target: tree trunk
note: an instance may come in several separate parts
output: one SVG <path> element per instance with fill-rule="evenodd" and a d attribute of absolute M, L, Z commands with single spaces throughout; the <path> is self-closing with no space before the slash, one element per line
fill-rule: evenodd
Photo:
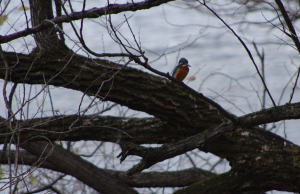
<path fill-rule="evenodd" d="M 30 0 L 30 6 L 31 18 L 32 26 L 34 27 L 40 25 L 46 24 L 47 23 L 51 23 L 50 20 L 54 18 L 53 13 L 52 4 L 52 0 Z M 57 33 L 58 29 L 53 25 L 53 27 L 51 28 L 46 29 L 35 34 L 34 33 L 34 38 L 39 49 L 44 51 L 51 52 L 55 50 L 60 42 L 56 33 Z"/>

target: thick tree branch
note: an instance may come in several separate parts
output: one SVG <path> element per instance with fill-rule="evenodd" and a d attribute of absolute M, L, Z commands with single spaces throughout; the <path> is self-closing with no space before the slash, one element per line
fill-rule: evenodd
<path fill-rule="evenodd" d="M 238 118 L 239 122 L 244 126 L 249 126 L 247 127 L 262 125 L 260 124 L 265 124 L 279 121 L 295 119 L 299 119 L 300 117 L 300 103 L 295 103 L 291 104 L 287 104 L 280 106 L 275 107 L 277 108 L 271 108 L 248 114 Z"/>
<path fill-rule="evenodd" d="M 300 147 L 268 131 L 257 128 L 235 128 L 231 124 L 216 130 L 216 134 L 210 134 L 204 135 L 206 132 L 200 134 L 172 144 L 166 144 L 158 148 L 147 148 L 140 146 L 131 144 L 121 143 L 122 151 L 122 157 L 129 155 L 137 155 L 143 157 L 140 163 L 135 166 L 127 172 L 129 174 L 137 172 L 148 167 L 152 164 L 167 158 L 168 155 L 173 155 L 176 153 L 180 154 L 182 148 L 187 151 L 199 142 L 198 148 L 203 151 L 212 153 L 222 158 L 226 158 L 229 162 L 232 168 L 230 172 L 216 176 L 211 179 L 190 186 L 177 192 L 179 193 L 206 193 L 209 191 L 213 191 L 217 193 L 254 193 L 267 191 L 271 188 L 277 190 L 296 192 L 300 191 L 299 183 L 300 166 L 298 165 L 300 156 Z M 288 181 L 282 182 L 283 179 L 288 179 Z"/>
<path fill-rule="evenodd" d="M 114 194 L 134 194 L 138 193 L 133 189 L 112 176 L 104 171 L 98 168 L 94 165 L 90 163 L 78 156 L 68 151 L 57 145 L 53 145 L 55 146 L 53 150 L 46 141 L 38 141 L 36 142 L 30 142 L 22 143 L 20 146 L 30 152 L 37 156 L 43 156 L 48 155 L 46 160 L 54 165 L 61 171 L 74 177 L 96 190 L 101 193 Z"/>
<path fill-rule="evenodd" d="M 232 169 L 228 172 L 212 178 L 203 182 L 192 185 L 176 192 L 182 194 L 205 193 L 208 191 L 213 191 L 217 193 L 257 193 L 269 191 L 271 189 L 282 191 L 298 192 L 300 191 L 298 174 L 300 173 L 299 159 L 300 155 L 300 147 L 290 142 L 286 141 L 282 138 L 265 130 L 253 129 L 238 129 L 237 131 L 224 134 L 209 141 L 204 144 L 201 149 L 205 151 L 207 149 L 218 155 L 224 155 L 230 162 Z"/>
<path fill-rule="evenodd" d="M 251 170 L 243 171 L 242 169 L 238 170 L 232 170 L 230 171 L 211 178 L 176 191 L 174 194 L 200 194 L 211 193 L 226 194 L 230 193 L 249 194 L 262 194 L 268 191 L 273 190 L 293 192 L 299 193 L 300 189 L 299 187 L 300 181 L 298 177 L 300 171 L 299 166 L 295 166 L 289 163 L 287 167 L 283 167 L 282 164 L 277 166 L 275 165 L 268 165 L 271 163 L 266 163 L 264 164 L 260 163 L 262 168 L 252 168 Z M 277 160 L 272 162 L 277 163 Z"/>
<path fill-rule="evenodd" d="M 108 171 L 108 173 L 115 177 L 120 179 L 122 181 L 130 186 L 135 187 L 182 187 L 190 185 L 210 178 L 217 175 L 213 173 L 203 170 L 195 168 L 180 171 L 158 172 L 152 172 L 138 173 L 131 176 L 127 176 L 124 172 L 110 171 Z"/>
<path fill-rule="evenodd" d="M 0 61 L 0 78 L 17 83 L 40 84 L 49 84 L 77 90 L 94 97 L 93 102 L 99 102 L 108 100 L 155 116 L 157 118 L 145 118 L 141 119 L 85 116 L 84 114 L 88 109 L 82 110 L 80 106 L 75 116 L 43 118 L 24 121 L 16 121 L 16 131 L 20 132 L 17 144 L 31 153 L 24 156 L 25 152 L 21 152 L 6 158 L 8 164 L 17 157 L 25 164 L 24 159 L 31 165 L 36 163 L 41 158 L 46 160 L 40 165 L 71 175 L 101 193 L 137 193 L 129 186 L 138 187 L 161 187 L 169 186 L 174 187 L 190 185 L 196 181 L 202 181 L 177 192 L 182 193 L 205 193 L 209 192 L 222 193 L 245 193 L 264 192 L 272 189 L 296 192 L 300 191 L 299 183 L 300 165 L 300 147 L 268 131 L 260 129 L 257 125 L 289 119 L 300 119 L 300 103 L 286 105 L 249 114 L 239 118 L 224 109 L 216 103 L 181 83 L 172 88 L 169 80 L 126 67 L 129 62 L 122 66 L 108 61 L 88 59 L 75 54 L 64 45 L 50 42 L 49 35 L 57 36 L 49 29 L 57 24 L 85 18 L 96 18 L 109 14 L 114 14 L 125 11 L 133 11 L 151 8 L 171 0 L 151 0 L 138 3 L 114 4 L 81 12 L 73 12 L 69 15 L 53 18 L 51 0 L 43 1 L 39 3 L 46 3 L 48 11 L 40 18 L 33 18 L 39 14 L 39 9 L 36 4 L 31 3 L 32 20 L 35 27 L 6 36 L 0 36 L 0 44 L 24 36 L 35 33 L 37 43 L 41 49 L 46 51 L 40 53 L 36 50 L 29 55 L 10 53 L 5 53 L 6 63 Z M 118 142 L 121 147 L 121 163 L 128 155 L 135 155 L 143 158 L 140 162 L 125 173 L 100 169 L 73 153 L 51 142 L 58 140 L 89 140 L 89 139 Z M 229 172 L 215 176 L 209 173 L 203 178 L 203 171 L 194 169 L 180 172 L 156 173 L 138 173 L 161 161 L 183 154 L 196 148 L 203 151 L 212 153 L 229 161 L 231 168 Z M 125 56 L 156 74 L 172 80 L 171 76 L 151 67 L 140 48 L 140 57 L 129 53 L 104 55 L 111 56 Z M 280 8 L 290 30 L 297 48 L 300 45 L 296 34 L 285 10 L 280 0 L 275 0 Z M 143 143 L 167 143 L 160 147 L 150 148 L 139 145 Z M 0 142 L 4 142 L 6 127 L 0 125 Z M 22 107 L 13 114 L 20 112 L 29 101 L 23 102 Z M 47 137 L 49 144 L 38 137 Z M 246 48 L 249 55 L 253 61 L 250 51 Z M 182 176 L 189 178 L 183 181 Z M 7 121 L 0 118 L 1 123 Z"/>
<path fill-rule="evenodd" d="M 52 141 L 60 140 L 69 141 L 92 140 L 111 142 L 115 143 L 120 138 L 124 141 L 138 144 L 155 143 L 170 143 L 184 139 L 190 136 L 195 135 L 200 132 L 196 129 L 190 128 L 187 130 L 182 130 L 156 118 L 128 118 L 104 116 L 83 116 L 77 122 L 72 131 L 68 128 L 78 119 L 78 116 L 74 116 L 60 116 L 45 118 L 38 118 L 25 121 L 17 121 L 19 126 L 18 130 L 21 132 L 20 141 L 25 141 L 35 137 L 34 140 L 40 140 L 39 136 L 41 135 L 45 136 Z M 239 122 L 243 126 L 251 127 L 273 122 L 292 119 L 300 119 L 300 103 L 281 105 L 276 108 L 271 108 L 245 115 L 238 118 Z M 0 143 L 4 142 L 6 127 L 5 125 L 0 125 Z M 0 124 L 6 120 L 0 117 Z"/>
<path fill-rule="evenodd" d="M 183 129 L 184 130 L 190 128 L 200 131 L 212 127 L 216 126 L 221 123 L 224 117 L 221 113 L 209 103 L 186 91 L 183 91 L 181 87 L 172 87 L 169 81 L 165 79 L 142 72 L 133 68 L 129 68 L 125 67 L 124 70 L 117 75 L 112 82 L 107 83 L 102 87 L 103 82 L 110 79 L 121 66 L 120 65 L 101 60 L 92 60 L 79 56 L 74 56 L 71 62 L 68 61 L 72 54 L 62 48 L 54 58 L 52 54 L 49 57 L 39 58 L 33 61 L 35 52 L 29 56 L 19 54 L 20 64 L 13 69 L 10 75 L 9 80 L 16 83 L 43 84 L 54 76 L 52 75 L 58 75 L 50 81 L 50 85 L 61 86 L 83 92 L 89 95 L 95 95 L 98 93 L 97 97 L 103 100 L 109 100 L 128 107 L 132 109 L 142 111 L 155 116 L 166 121 L 168 125 Z M 5 53 L 11 63 L 16 60 L 15 53 Z M 0 71 L 0 79 L 5 77 L 3 71 Z M 0 69 L 6 67 L 0 61 Z M 44 69 L 41 71 L 41 65 Z M 29 68 L 31 72 L 27 72 Z"/>
<path fill-rule="evenodd" d="M 39 0 L 41 1 L 34 0 L 30 0 L 30 4 L 31 22 L 33 27 L 38 26 L 44 23 L 44 21 L 50 20 L 54 18 L 53 13 L 52 4 L 52 0 Z M 60 42 L 57 35 L 56 36 L 56 31 L 52 29 L 46 29 L 44 30 L 39 32 L 35 34 L 34 33 L 34 38 L 38 46 L 41 50 L 45 50 L 50 51 L 55 50 Z"/>
<path fill-rule="evenodd" d="M 120 171 L 109 170 L 103 169 L 98 168 L 101 172 L 104 171 L 112 177 L 116 178 L 128 185 L 132 187 L 181 187 L 190 185 L 200 181 L 202 181 L 217 175 L 214 173 L 203 170 L 194 168 L 179 171 L 157 172 L 153 172 L 139 173 L 132 176 L 126 176 L 124 172 Z M 20 151 L 18 154 L 18 160 L 19 164 L 28 165 L 34 165 L 38 158 L 38 157 L 26 151 Z M 66 173 L 63 169 L 59 169 L 59 164 L 56 166 L 46 160 L 40 165 L 41 168 L 45 168 L 59 172 Z M 15 161 L 15 156 L 16 152 L 11 151 L 10 155 L 10 159 L 13 164 Z M 1 164 L 8 164 L 8 158 L 6 153 L 4 158 Z M 2 153 L 0 150 L 0 154 Z"/>
<path fill-rule="evenodd" d="M 247 189 L 251 191 L 255 190 L 260 191 L 267 191 L 270 187 L 282 190 L 286 187 L 280 183 L 282 176 L 286 177 L 287 175 L 291 185 L 297 183 L 298 178 L 297 178 L 300 171 L 299 165 L 295 166 L 295 162 L 298 163 L 300 147 L 295 145 L 272 133 L 271 132 L 259 129 L 241 128 L 235 128 L 230 124 L 222 128 L 215 130 L 216 134 L 208 134 L 205 139 L 205 142 L 201 143 L 201 138 L 203 139 L 205 132 L 200 135 L 188 138 L 190 141 L 184 140 L 171 144 L 165 144 L 159 151 L 152 148 L 147 150 L 145 147 L 139 155 L 146 157 L 151 156 L 145 159 L 152 159 L 156 160 L 161 156 L 156 156 L 155 153 L 158 155 L 164 154 L 169 155 L 175 152 L 178 147 L 180 150 L 198 143 L 200 142 L 199 148 L 204 151 L 208 151 L 228 160 L 233 169 L 230 172 L 231 176 L 223 175 L 217 176 L 221 185 L 226 185 L 235 180 L 239 179 L 238 183 L 225 188 L 228 190 L 219 189 L 220 193 L 224 193 L 243 192 Z M 207 182 L 203 191 L 214 189 L 216 184 L 215 179 L 211 182 Z M 129 155 L 138 153 L 139 151 L 132 145 Z M 288 187 L 294 192 L 299 191 L 299 187 Z M 253 188 L 253 184 L 248 185 L 248 181 L 253 182 L 258 185 Z M 198 184 L 197 190 L 200 191 L 203 186 L 203 184 Z M 77 164 L 77 159 L 73 157 L 72 162 Z M 185 193 L 191 193 L 188 187 Z M 52 153 L 56 156 L 59 156 L 59 153 Z M 190 146 L 184 143 L 190 142 Z M 38 147 L 38 143 L 33 147 Z M 266 184 L 258 184 L 262 182 Z M 173 151 L 171 147 L 175 148 Z M 118 176 L 124 176 L 119 174 Z M 280 166 L 283 168 L 278 168 Z"/>
<path fill-rule="evenodd" d="M 41 139 L 41 135 L 46 136 L 49 140 L 54 141 L 60 140 L 67 141 L 94 140 L 110 142 L 114 143 L 120 138 L 125 141 L 139 144 L 152 143 L 163 143 L 175 141 L 188 137 L 189 135 L 199 133 L 195 130 L 188 131 L 184 132 L 170 126 L 159 119 L 153 118 L 127 118 L 123 117 L 97 116 L 82 116 L 71 131 L 69 128 L 78 118 L 78 116 L 58 116 L 56 117 L 43 118 L 24 121 L 17 121 L 19 125 L 18 129 L 21 133 L 20 140 L 22 142 L 32 139 L 36 141 Z M 0 143 L 4 143 L 6 129 L 6 125 L 0 125 Z M 0 117 L 0 123 L 6 120 Z"/>
<path fill-rule="evenodd" d="M 19 150 L 18 154 L 16 151 L 10 151 L 9 155 L 7 151 L 4 151 L 6 152 L 0 151 L 1 154 L 4 154 L 4 156 L 1 164 L 8 164 L 8 159 L 10 159 L 12 163 L 15 163 L 16 157 L 17 156 L 18 165 L 19 164 L 33 166 L 37 164 L 36 162 L 39 160 L 39 157 L 25 150 Z M 43 162 L 40 166 L 40 167 L 45 168 L 59 172 L 61 172 L 60 169 L 53 164 L 48 161 L 43 161 Z M 63 171 L 62 173 L 64 173 Z"/>
<path fill-rule="evenodd" d="M 125 160 L 127 156 L 132 155 L 139 156 L 143 158 L 138 164 L 134 166 L 126 172 L 130 176 L 136 173 L 140 172 L 148 168 L 157 163 L 176 156 L 185 153 L 194 149 L 202 146 L 206 141 L 216 136 L 235 129 L 232 124 L 224 123 L 214 129 L 205 131 L 201 133 L 187 138 L 183 140 L 179 141 L 175 143 L 165 144 L 163 146 L 156 148 L 150 148 L 138 145 L 131 143 L 120 141 L 118 143 L 122 149 L 122 151 L 119 155 L 121 162 Z"/>

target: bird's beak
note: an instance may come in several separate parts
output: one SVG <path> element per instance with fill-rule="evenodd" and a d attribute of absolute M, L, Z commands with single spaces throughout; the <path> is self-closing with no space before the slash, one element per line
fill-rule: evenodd
<path fill-rule="evenodd" d="M 188 63 L 187 66 L 191 67 Z"/>

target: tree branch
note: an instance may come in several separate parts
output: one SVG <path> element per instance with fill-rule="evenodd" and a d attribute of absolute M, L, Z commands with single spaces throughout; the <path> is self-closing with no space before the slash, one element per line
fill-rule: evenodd
<path fill-rule="evenodd" d="M 275 0 L 276 3 L 286 23 L 290 32 L 291 32 L 291 36 L 290 37 L 293 41 L 299 53 L 300 53 L 300 44 L 297 34 L 289 17 L 284 7 L 284 6 L 280 0 Z"/>
<path fill-rule="evenodd" d="M 69 116 L 60 116 L 44 118 L 39 118 L 22 121 L 14 121 L 18 123 L 20 133 L 21 131 L 20 141 L 23 142 L 33 138 L 34 136 L 34 140 L 42 140 L 38 137 L 42 134 L 52 141 L 60 140 L 67 141 L 94 140 L 110 142 L 114 143 L 121 137 L 122 141 L 136 143 L 134 144 L 163 143 L 170 143 L 178 141 L 200 132 L 196 129 L 190 128 L 187 130 L 182 130 L 156 118 L 129 118 L 105 116 L 82 116 L 71 131 L 68 127 L 73 124 L 78 118 L 78 116 L 71 115 Z M 273 108 L 265 109 L 261 111 L 255 112 L 239 117 L 238 119 L 242 126 L 250 127 L 273 122 L 300 118 L 300 103 L 293 103 L 280 106 L 277 107 L 277 109 Z M 0 143 L 4 142 L 6 130 L 6 125 L 0 125 Z M 5 119 L 0 117 L 0 123 L 4 123 Z M 9 137 L 13 134 L 8 134 L 8 139 Z"/>
<path fill-rule="evenodd" d="M 28 192 L 28 193 L 26 192 L 26 194 L 29 194 L 37 193 L 53 188 L 54 183 L 55 184 L 64 177 L 66 176 L 64 175 L 60 175 L 59 177 L 55 179 L 52 183 L 44 186 L 38 189 Z M 25 193 L 19 193 L 21 194 L 25 194 Z"/>
<path fill-rule="evenodd" d="M 69 21 L 69 17 L 73 22 L 73 20 L 80 20 L 83 14 L 83 18 L 98 18 L 109 13 L 112 14 L 116 14 L 127 11 L 136 11 L 140 10 L 149 9 L 151 8 L 175 0 L 147 0 L 137 3 L 115 4 L 109 4 L 108 6 L 100 8 L 93 8 L 89 10 L 84 11 L 83 13 L 81 12 L 74 12 L 70 13 L 68 18 L 66 15 L 54 18 L 55 19 L 49 20 L 52 22 L 44 22 L 41 24 L 31 28 L 28 28 L 22 31 L 19 31 L 15 33 L 8 35 L 4 36 L 0 36 L 0 44 L 9 42 L 13 40 L 18 38 L 23 37 L 40 32 L 43 30 L 53 27 L 53 23 L 58 24 L 69 22 Z"/>
<path fill-rule="evenodd" d="M 260 72 L 252 55 L 250 50 L 249 50 L 247 46 L 244 42 L 237 34 L 222 18 L 213 10 L 207 5 L 205 0 L 203 0 L 203 3 L 198 0 L 199 3 L 204 6 L 209 10 L 225 25 L 234 35 L 240 42 L 246 51 L 249 57 L 254 65 L 255 68 L 266 90 L 272 102 L 274 107 L 276 107 L 276 105 L 272 97 L 271 93 L 270 93 L 263 77 Z"/>
<path fill-rule="evenodd" d="M 217 174 L 211 172 L 195 168 L 178 171 L 157 172 L 153 172 L 139 173 L 132 176 L 126 176 L 123 171 L 117 171 L 98 168 L 97 170 L 104 171 L 112 177 L 118 179 L 128 185 L 132 187 L 181 187 L 190 185 L 197 182 L 205 180 L 214 176 Z M 34 165 L 38 159 L 38 157 L 34 155 L 29 152 L 23 150 L 18 153 L 18 160 L 21 164 L 26 165 Z M 45 168 L 59 172 L 66 173 L 63 169 L 59 169 L 59 164 L 57 167 L 48 161 L 46 159 L 40 166 L 41 168 Z M 15 156 L 16 152 L 12 150 L 9 157 L 12 163 L 16 162 L 15 161 Z M 3 159 L 2 164 L 8 164 L 8 157 L 6 153 Z M 1 150 L 0 154 L 2 154 Z"/>
<path fill-rule="evenodd" d="M 238 118 L 239 122 L 244 126 L 249 126 L 247 127 L 256 126 L 263 124 L 275 122 L 283 120 L 298 119 L 300 118 L 300 103 L 294 103 L 292 104 L 287 104 L 280 106 L 275 107 L 277 108 L 271 108 L 256 112 L 245 115 Z"/>
<path fill-rule="evenodd" d="M 214 127 L 221 123 L 224 117 L 220 112 L 209 103 L 198 97 L 194 94 L 191 94 L 179 87 L 172 87 L 170 81 L 165 79 L 142 72 L 133 68 L 125 67 L 114 79 L 113 83 L 105 84 L 98 95 L 96 96 L 102 100 L 109 100 L 128 107 L 132 109 L 142 111 L 155 116 L 166 121 L 168 125 L 183 129 L 190 128 L 200 131 L 210 127 Z M 122 66 L 114 63 L 102 60 L 91 60 L 81 56 L 74 55 L 71 61 L 66 61 L 72 53 L 66 53 L 61 49 L 59 53 L 55 58 L 46 58 L 47 62 L 40 58 L 33 62 L 31 57 L 36 56 L 18 55 L 20 59 L 20 65 L 15 67 L 10 75 L 9 80 L 16 83 L 41 84 L 51 80 L 49 84 L 77 90 L 89 95 L 96 95 L 103 82 L 110 79 Z M 11 62 L 16 61 L 14 53 L 5 53 Z M 0 70 L 0 79 L 5 77 L 4 72 Z M 4 66 L 0 60 L 0 69 Z M 42 65 L 44 70 L 39 69 Z M 27 72 L 29 68 L 31 72 Z M 53 78 L 53 75 L 58 75 Z"/>
<path fill-rule="evenodd" d="M 121 141 L 116 142 L 120 145 L 122 151 L 118 157 L 121 157 L 120 162 L 124 161 L 128 155 L 134 155 L 139 156 L 143 158 L 138 164 L 134 166 L 125 173 L 130 176 L 141 171 L 148 168 L 157 163 L 184 153 L 192 150 L 196 148 L 200 147 L 207 141 L 217 135 L 219 135 L 229 131 L 234 130 L 233 125 L 224 123 L 214 129 L 205 131 L 201 133 L 187 138 L 183 140 L 179 141 L 175 143 L 165 144 L 163 146 L 156 148 L 150 148 L 134 144 Z"/>
<path fill-rule="evenodd" d="M 21 132 L 20 141 L 23 142 L 33 138 L 35 141 L 42 140 L 41 135 L 46 136 L 49 140 L 54 141 L 60 140 L 67 141 L 94 140 L 110 142 L 114 143 L 120 138 L 125 141 L 132 142 L 139 144 L 152 143 L 163 143 L 175 141 L 185 138 L 192 134 L 196 134 L 197 130 L 193 130 L 186 132 L 184 132 L 170 126 L 159 119 L 153 118 L 127 118 L 123 117 L 97 116 L 82 116 L 71 131 L 68 127 L 73 124 L 78 118 L 78 116 L 72 116 L 61 116 L 45 118 L 40 118 L 23 121 L 17 121 L 20 127 L 18 130 Z M 6 125 L 0 125 L 0 143 L 4 143 L 6 129 Z M 6 120 L 0 117 L 0 123 Z M 167 136 L 162 136 L 163 133 Z M 178 131 L 175 134 L 174 131 Z M 11 134 L 7 136 L 10 137 Z"/>
<path fill-rule="evenodd" d="M 28 142 L 20 144 L 21 147 L 32 153 L 37 156 L 42 156 L 42 158 L 45 154 L 52 153 L 47 158 L 47 160 L 54 165 L 59 169 L 83 182 L 84 183 L 101 193 L 103 193 L 136 194 L 137 192 L 129 186 L 114 178 L 103 170 L 100 169 L 91 163 L 90 163 L 78 156 L 68 151 L 57 145 L 55 145 L 54 149 L 49 148 L 48 143 L 44 141 L 39 141 L 35 142 Z"/>

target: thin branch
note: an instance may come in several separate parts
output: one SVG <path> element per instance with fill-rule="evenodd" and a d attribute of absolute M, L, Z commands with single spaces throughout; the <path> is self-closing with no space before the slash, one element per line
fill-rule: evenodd
<path fill-rule="evenodd" d="M 127 11 L 135 11 L 140 10 L 149 9 L 174 0 L 146 0 L 138 3 L 114 4 L 109 4 L 108 6 L 100 8 L 93 8 L 89 10 L 84 11 L 83 13 L 81 12 L 73 12 L 67 16 L 68 15 L 66 15 L 52 19 L 51 21 L 56 24 L 68 22 L 75 20 L 77 20 L 82 19 L 82 15 L 84 15 L 84 18 L 98 18 L 104 15 L 108 15 L 107 14 L 108 9 L 110 14 L 116 14 Z M 53 27 L 53 24 L 50 22 L 46 22 L 44 23 L 34 27 L 25 29 L 26 30 L 21 31 L 5 36 L 0 36 L 0 44 L 9 42 L 13 40 L 18 38 L 27 36 L 31 34 L 37 33 L 43 30 Z"/>
<path fill-rule="evenodd" d="M 92 94 L 95 96 L 93 100 L 91 101 L 87 107 L 90 107 L 94 102 L 98 96 L 102 89 L 105 84 L 113 80 L 117 74 L 118 75 L 132 60 L 133 59 L 129 59 L 121 68 L 108 79 L 102 82 L 101 85 L 98 90 L 95 94 Z M 82 110 L 82 115 L 80 115 L 80 109 L 78 112 L 78 119 L 71 125 L 70 125 L 69 129 L 72 130 L 72 128 L 75 124 L 76 123 L 79 121 L 80 117 L 82 117 L 88 110 L 88 108 L 86 108 L 83 112 Z M 109 93 L 109 90 L 107 94 L 107 95 L 100 100 L 103 100 L 103 102 Z M 112 84 L 113 86 L 113 83 Z M 79 106 L 80 108 L 80 105 Z"/>
<path fill-rule="evenodd" d="M 62 16 L 62 11 L 60 2 L 62 1 L 60 0 L 55 0 L 56 14 L 57 18 L 58 17 Z M 63 33 L 59 33 L 60 40 L 63 44 L 65 41 L 64 35 Z M 62 23 L 60 23 L 56 25 L 60 26 L 59 27 L 61 31 L 63 31 L 63 27 Z"/>
<path fill-rule="evenodd" d="M 162 76 L 167 78 L 172 81 L 173 81 L 179 85 L 183 86 L 186 89 L 193 94 L 209 103 L 214 107 L 218 109 L 222 114 L 234 123 L 237 124 L 237 120 L 236 116 L 230 113 L 224 109 L 218 104 L 212 100 L 206 97 L 201 93 L 199 93 L 193 89 L 184 84 L 183 82 L 179 81 L 173 77 L 168 73 L 163 73 L 151 67 L 147 62 L 148 62 L 148 58 L 144 56 L 142 51 L 141 55 L 143 58 L 145 62 L 142 62 L 139 57 L 140 56 L 133 55 L 126 47 L 118 36 L 116 31 L 115 31 L 114 27 L 111 22 L 111 16 L 109 13 L 109 17 L 108 21 L 114 34 L 117 39 L 118 43 L 124 48 L 130 57 L 131 58 L 137 63 L 154 73 Z"/>
<path fill-rule="evenodd" d="M 4 143 L 1 155 L 0 156 L 0 164 L 2 160 L 2 159 L 7 148 L 8 138 L 10 134 L 9 133 L 9 129 L 11 128 L 7 127 L 5 137 Z M 11 108 L 13 97 L 13 95 L 18 84 L 16 83 L 14 83 L 13 88 L 12 86 L 11 92 L 9 96 L 9 102 L 10 108 Z"/>
<path fill-rule="evenodd" d="M 274 24 L 272 23 L 273 22 L 267 19 L 266 18 L 262 12 L 262 14 L 266 21 L 272 24 L 273 26 L 281 31 L 289 37 L 291 38 L 291 35 L 290 34 L 286 32 L 284 23 L 283 23 L 277 10 L 271 3 L 265 2 L 266 3 L 271 6 L 276 13 L 277 15 L 278 21 L 279 19 L 281 26 L 282 24 L 282 29 L 278 27 Z M 275 18 L 271 20 L 277 19 Z"/>
<path fill-rule="evenodd" d="M 198 2 L 202 5 L 203 5 L 213 13 L 229 30 L 233 33 L 243 46 L 247 52 L 256 69 L 257 72 L 260 77 L 261 80 L 265 87 L 272 102 L 274 107 L 276 107 L 276 105 L 272 97 L 270 92 L 269 91 L 265 82 L 258 68 L 252 55 L 250 51 L 244 42 L 235 32 L 219 15 L 213 10 L 208 6 L 207 5 L 205 0 L 203 0 L 203 3 L 198 0 Z"/>
<path fill-rule="evenodd" d="M 284 93 L 285 95 L 285 91 L 288 87 L 288 86 L 292 81 L 294 77 L 298 74 L 298 70 L 296 71 L 295 72 L 289 79 L 283 88 L 281 92 L 280 96 L 278 100 L 278 103 L 276 104 L 280 105 L 281 104 L 281 100 L 282 100 Z"/>
<path fill-rule="evenodd" d="M 291 104 L 291 103 L 295 89 L 297 85 L 298 80 L 300 71 L 300 65 L 298 68 L 298 71 L 294 86 L 292 90 L 292 92 L 290 96 L 289 104 Z"/>
<path fill-rule="evenodd" d="M 0 14 L 0 16 L 2 16 L 7 8 L 11 0 L 7 1 L 9 2 L 6 2 L 6 4 L 3 10 Z M 0 3 L 2 2 L 1 0 Z"/>
<path fill-rule="evenodd" d="M 72 14 L 73 12 L 74 14 L 74 11 L 71 3 L 70 0 L 68 0 L 69 6 Z"/>
<path fill-rule="evenodd" d="M 224 159 L 222 158 L 220 158 L 214 165 L 213 164 L 209 170 L 210 172 L 214 170 L 214 169 L 218 164 L 222 163 Z"/>
<path fill-rule="evenodd" d="M 291 21 L 284 7 L 284 6 L 280 0 L 275 0 L 276 3 L 286 23 L 288 28 L 291 33 L 291 38 L 293 41 L 300 55 L 300 44 L 297 34 Z"/>
<path fill-rule="evenodd" d="M 209 129 L 203 132 L 193 136 L 191 136 L 175 143 L 165 144 L 163 146 L 156 148 L 149 148 L 131 143 L 124 142 L 120 140 L 117 141 L 123 151 L 116 157 L 120 157 L 120 162 L 122 162 L 130 155 L 134 155 L 139 156 L 143 158 L 138 164 L 134 165 L 131 169 L 127 170 L 126 174 L 129 176 L 142 171 L 148 168 L 157 163 L 165 160 L 185 153 L 199 147 L 204 143 L 218 134 L 233 130 L 233 125 L 231 122 L 223 123 L 217 127 L 213 129 Z"/>
<path fill-rule="evenodd" d="M 119 57 L 124 56 L 128 57 L 131 55 L 124 53 L 102 53 L 100 54 L 93 51 L 87 47 L 83 38 L 82 31 L 83 23 L 83 19 L 85 15 L 85 13 L 84 11 L 80 12 L 81 25 L 80 32 L 80 36 L 78 33 L 72 21 L 71 15 L 69 15 L 65 7 L 61 4 L 62 8 L 63 8 L 64 12 L 65 13 L 69 23 L 70 23 L 73 30 L 78 39 L 84 48 L 85 49 L 91 54 L 97 57 Z M 84 7 L 83 8 L 84 10 Z"/>
<path fill-rule="evenodd" d="M 31 194 L 40 192 L 50 189 L 52 189 L 52 186 L 58 182 L 60 180 L 66 176 L 67 175 L 61 175 L 50 184 L 45 186 L 44 186 L 41 188 L 28 192 L 26 194 Z M 21 194 L 25 194 L 25 193 L 21 193 Z"/>
<path fill-rule="evenodd" d="M 168 73 L 164 73 L 157 70 L 151 67 L 147 62 L 143 62 L 138 58 L 134 58 L 134 60 L 136 63 L 141 65 L 152 72 L 159 75 L 167 78 L 172 81 L 181 86 L 191 93 L 192 94 L 203 100 L 207 102 L 220 111 L 220 113 L 226 117 L 233 122 L 233 123 L 238 124 L 238 122 L 237 117 L 224 109 L 217 103 L 210 99 L 206 97 L 201 93 L 199 93 L 185 84 L 183 82 L 179 81 L 170 75 L 168 71 Z"/>
<path fill-rule="evenodd" d="M 195 163 L 191 157 L 190 157 L 188 153 L 183 154 L 188 158 L 194 169 L 195 168 L 197 167 Z"/>
<path fill-rule="evenodd" d="M 224 97 L 222 96 L 224 95 L 221 95 L 217 92 L 210 89 L 208 89 L 212 92 L 213 92 L 221 98 L 225 100 L 226 101 L 231 104 L 244 114 L 246 114 L 246 113 L 232 102 L 226 98 Z"/>
<path fill-rule="evenodd" d="M 0 44 L 0 54 L 3 60 L 5 67 L 5 72 L 6 72 L 5 74 L 3 90 L 2 93 L 3 91 L 3 96 L 5 104 L 6 107 L 8 111 L 8 116 L 9 114 L 8 119 L 9 117 L 14 115 L 12 110 L 10 106 L 9 100 L 7 98 L 6 91 L 7 85 L 9 80 L 8 79 L 10 72 L 11 69 L 10 69 L 8 61 L 2 49 L 2 47 Z"/>
<path fill-rule="evenodd" d="M 131 27 L 125 14 L 124 15 L 124 16 L 126 20 L 126 22 L 128 26 L 133 37 L 136 44 L 139 49 L 139 51 L 142 55 L 144 53 L 141 48 L 141 47 L 137 41 L 134 33 L 133 32 Z"/>
<path fill-rule="evenodd" d="M 108 173 L 104 170 L 99 168 L 93 164 L 70 152 L 58 145 L 54 143 L 55 149 L 47 147 L 48 142 L 44 141 L 32 141 L 30 142 L 21 144 L 21 147 L 32 153 L 37 156 L 41 156 L 44 150 L 44 154 L 48 154 L 53 153 L 46 158 L 49 162 L 55 165 L 59 170 L 64 171 L 65 174 L 68 174 L 76 178 L 80 181 L 96 190 L 101 193 L 115 193 L 134 194 L 138 193 L 133 189 L 119 180 L 118 178 L 113 177 Z"/>
<path fill-rule="evenodd" d="M 96 149 L 90 154 L 79 154 L 79 156 L 86 157 L 92 157 L 96 152 L 103 144 L 104 142 L 103 141 L 96 147 L 98 148 L 94 148 Z"/>
<path fill-rule="evenodd" d="M 255 42 L 253 40 L 253 44 L 256 52 L 260 60 L 261 64 L 261 70 L 263 79 L 265 80 L 265 65 L 264 61 L 265 57 L 264 53 L 264 49 L 262 49 L 262 53 L 260 55 L 260 52 L 259 52 Z M 265 98 L 266 93 L 266 89 L 267 88 L 263 87 L 262 96 L 261 105 L 261 109 L 265 109 L 266 107 L 266 96 Z M 263 124 L 262 127 L 264 129 L 266 129 L 266 124 Z"/>
<path fill-rule="evenodd" d="M 217 175 L 216 173 L 206 171 L 199 168 L 193 168 L 182 170 L 176 171 L 152 172 L 148 172 L 136 174 L 130 177 L 126 176 L 123 171 L 110 170 L 106 169 L 97 168 L 95 171 L 96 174 L 99 169 L 100 173 L 103 171 L 114 177 L 119 179 L 119 180 L 132 187 L 178 187 L 187 186 L 194 183 L 210 178 Z M 23 165 L 28 165 L 33 166 L 38 157 L 28 152 L 23 150 L 24 151 L 20 151 L 19 160 L 23 159 Z M 47 160 L 40 165 L 40 168 L 44 168 L 67 174 L 65 169 L 59 169 L 54 165 Z M 11 152 L 12 163 L 15 159 L 15 151 Z M 3 165 L 7 164 L 7 156 L 3 162 Z M 181 178 L 184 177 L 184 179 Z"/>

